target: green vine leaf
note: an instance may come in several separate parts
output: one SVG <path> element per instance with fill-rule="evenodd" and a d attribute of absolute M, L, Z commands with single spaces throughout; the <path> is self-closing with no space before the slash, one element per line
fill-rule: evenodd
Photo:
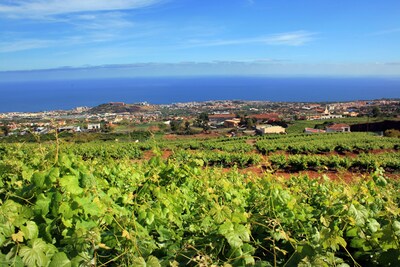
<path fill-rule="evenodd" d="M 32 239 L 36 239 L 38 236 L 39 230 L 35 222 L 31 221 L 28 221 L 26 224 L 26 226 L 21 226 L 21 231 L 22 231 L 25 238 L 29 240 Z"/>
<path fill-rule="evenodd" d="M 60 185 L 65 188 L 65 190 L 73 195 L 78 195 L 82 193 L 83 191 L 83 190 L 79 185 L 79 181 L 77 176 L 69 175 L 65 176 L 60 179 Z"/>
<path fill-rule="evenodd" d="M 134 266 L 141 267 L 146 267 L 146 262 L 144 258 L 142 257 L 136 257 L 138 258 L 134 258 L 133 263 Z"/>
<path fill-rule="evenodd" d="M 30 246 L 22 246 L 18 254 L 21 256 L 23 261 L 26 266 L 30 267 L 43 266 L 47 266 L 52 255 L 56 252 L 56 248 L 53 245 L 45 243 L 42 239 L 35 239 L 30 242 Z"/>
<path fill-rule="evenodd" d="M 371 218 L 369 219 L 368 220 L 368 227 L 372 233 L 373 233 L 377 232 L 380 228 L 380 225 L 375 219 Z"/>
<path fill-rule="evenodd" d="M 365 207 L 361 205 L 357 205 L 357 209 L 355 205 L 351 204 L 349 208 L 349 215 L 351 216 L 350 219 L 352 219 L 351 224 L 354 225 L 361 226 L 365 225 L 366 221 L 366 220 L 368 217 L 368 211 Z"/>
<path fill-rule="evenodd" d="M 161 265 L 159 261 L 156 257 L 152 256 L 149 256 L 146 262 L 143 257 L 136 257 L 134 260 L 133 264 L 134 266 L 143 267 L 161 267 Z"/>
<path fill-rule="evenodd" d="M 60 172 L 59 168 L 55 167 L 51 169 L 48 174 L 46 178 L 47 178 L 46 181 L 49 185 L 55 182 L 56 182 L 57 178 L 59 178 L 60 174 Z"/>
<path fill-rule="evenodd" d="M 34 208 L 35 214 L 39 214 L 43 216 L 45 216 L 47 215 L 49 211 L 49 208 L 51 201 L 52 200 L 43 194 L 39 194 L 41 195 L 38 195 Z"/>
<path fill-rule="evenodd" d="M 37 173 L 34 173 L 32 177 L 32 181 L 35 186 L 39 188 L 44 188 L 45 186 L 45 181 L 46 177 L 44 173 L 40 172 L 35 172 Z"/>
<path fill-rule="evenodd" d="M 63 252 L 58 252 L 52 257 L 51 262 L 49 266 L 50 267 L 72 267 L 71 262 L 68 258 L 66 254 Z"/>
<path fill-rule="evenodd" d="M 219 227 L 219 233 L 225 237 L 230 245 L 231 246 L 235 248 L 239 248 L 243 245 L 243 241 L 249 241 L 250 238 L 248 229 L 244 226 L 239 224 L 233 224 L 232 222 L 228 221 L 227 221 Z"/>
<path fill-rule="evenodd" d="M 156 257 L 152 256 L 149 256 L 148 260 L 147 258 L 146 266 L 149 267 L 161 267 L 161 265 L 159 261 Z"/>

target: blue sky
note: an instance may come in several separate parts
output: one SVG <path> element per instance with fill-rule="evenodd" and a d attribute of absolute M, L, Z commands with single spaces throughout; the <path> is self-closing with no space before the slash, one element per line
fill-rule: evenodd
<path fill-rule="evenodd" d="M 91 78 L 95 77 L 193 75 L 305 75 L 309 76 L 326 75 L 353 75 L 400 76 L 400 1 L 395 0 L 237 0 L 21 0 L 0 0 L 0 78 L 17 79 L 22 74 L 26 77 L 48 76 L 50 69 L 54 78 Z"/>

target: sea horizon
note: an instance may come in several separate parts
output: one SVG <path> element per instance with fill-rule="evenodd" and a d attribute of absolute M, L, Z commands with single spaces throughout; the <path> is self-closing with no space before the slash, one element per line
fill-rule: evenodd
<path fill-rule="evenodd" d="M 400 98 L 400 77 L 311 77 L 281 76 L 276 77 L 256 76 L 198 76 L 182 77 L 176 76 L 174 77 L 149 77 L 60 80 L 25 81 L 14 81 L 0 82 L 0 112 L 35 112 L 53 110 L 67 110 L 81 106 L 91 107 L 110 102 L 123 102 L 127 103 L 148 102 L 152 104 L 168 104 L 182 102 L 198 102 L 216 100 L 238 100 L 284 102 L 343 102 L 361 100 L 369 100 L 387 98 Z"/>

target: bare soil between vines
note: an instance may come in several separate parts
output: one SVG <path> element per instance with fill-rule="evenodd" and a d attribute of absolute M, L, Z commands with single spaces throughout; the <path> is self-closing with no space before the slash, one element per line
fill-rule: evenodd
<path fill-rule="evenodd" d="M 368 172 L 352 172 L 347 170 L 333 171 L 328 170 L 324 171 L 320 171 L 308 170 L 295 172 L 285 171 L 281 170 L 275 171 L 268 170 L 265 166 L 261 164 L 238 169 L 239 172 L 243 174 L 249 174 L 256 175 L 260 177 L 269 174 L 280 177 L 288 179 L 294 176 L 307 176 L 313 179 L 319 179 L 324 176 L 328 177 L 331 181 L 342 181 L 350 183 L 351 182 L 358 179 L 369 176 L 371 174 Z M 155 156 L 154 151 L 144 151 L 143 155 L 141 160 L 149 160 Z M 173 151 L 167 150 L 161 150 L 161 157 L 165 160 L 169 158 L 173 155 Z M 385 175 L 387 178 L 394 179 L 400 179 L 400 172 L 392 173 L 386 172 Z M 368 152 L 370 153 L 377 154 L 389 152 L 393 152 L 394 150 L 383 149 L 379 150 L 375 150 Z M 346 153 L 346 155 L 341 155 L 342 156 L 351 157 L 355 157 L 359 154 L 353 153 Z M 232 168 L 222 168 L 224 172 L 228 172 L 232 170 Z M 337 152 L 332 152 L 327 155 L 339 155 Z M 264 160 L 267 160 L 268 156 L 263 156 Z M 280 154 L 283 152 L 276 152 Z"/>

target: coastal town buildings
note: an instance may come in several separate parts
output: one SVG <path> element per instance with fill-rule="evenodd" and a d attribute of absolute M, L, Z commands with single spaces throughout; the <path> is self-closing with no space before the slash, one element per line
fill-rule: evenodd
<path fill-rule="evenodd" d="M 129 104 L 122 102 L 114 102 L 103 104 L 93 108 L 85 107 L 78 107 L 71 110 L 61 110 L 34 112 L 16 112 L 0 113 L 0 136 L 6 133 L 10 135 L 29 133 L 46 134 L 56 130 L 61 131 L 101 131 L 113 129 L 121 125 L 136 125 L 150 123 L 158 123 L 164 125 L 164 121 L 174 121 L 179 120 L 190 124 L 186 124 L 192 127 L 199 114 L 204 113 L 208 114 L 210 129 L 234 129 L 242 131 L 254 131 L 262 125 L 283 126 L 282 122 L 289 123 L 295 120 L 322 120 L 326 121 L 351 117 L 363 116 L 373 118 L 378 112 L 382 115 L 397 117 L 400 113 L 400 101 L 395 99 L 387 99 L 385 100 L 357 101 L 329 103 L 286 102 L 223 100 L 199 102 L 177 103 L 165 105 L 154 105 L 144 102 Z M 350 131 L 350 127 L 342 126 L 327 127 L 326 132 Z M 276 128 L 265 127 L 261 132 L 267 133 L 269 131 L 274 132 Z M 311 133 L 322 132 L 322 130 L 308 129 L 304 132 Z M 160 128 L 170 127 L 167 125 Z"/>

